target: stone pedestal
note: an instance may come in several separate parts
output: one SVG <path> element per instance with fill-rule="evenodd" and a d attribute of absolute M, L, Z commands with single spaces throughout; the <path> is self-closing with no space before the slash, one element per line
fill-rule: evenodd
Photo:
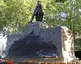
<path fill-rule="evenodd" d="M 40 22 L 35 22 L 31 24 L 27 24 L 29 25 L 27 26 L 29 31 L 32 31 L 33 30 L 35 35 L 39 35 L 39 33 L 41 29 L 42 25 L 41 27 L 42 23 Z"/>
<path fill-rule="evenodd" d="M 55 46 L 56 46 L 58 50 L 59 58 L 63 58 L 64 61 L 70 61 L 74 59 L 75 59 L 74 46 L 74 42 L 73 38 L 72 31 L 70 30 L 66 27 L 61 26 L 59 27 L 53 28 L 49 28 L 41 30 L 39 36 L 40 34 L 40 37 L 44 39 L 45 42 L 49 42 L 52 41 Z"/>
<path fill-rule="evenodd" d="M 70 61 L 74 60 L 75 56 L 74 51 L 74 44 L 72 32 L 66 27 L 61 26 L 54 28 L 53 27 L 47 28 L 42 29 L 42 23 L 40 22 L 36 22 L 32 24 L 28 24 L 27 27 L 27 31 L 25 28 L 24 31 L 20 34 L 24 34 L 22 35 L 18 35 L 20 36 L 19 38 L 16 34 L 13 40 L 12 38 L 9 42 L 9 38 L 10 39 L 9 37 L 7 42 L 15 44 L 13 43 L 15 43 L 14 40 L 15 42 L 18 38 L 19 40 L 17 40 L 21 42 L 20 38 L 21 40 L 22 38 L 22 43 L 23 41 L 23 37 L 27 37 L 25 36 L 30 33 L 32 31 L 34 31 L 34 33 L 37 37 L 38 35 L 40 39 L 41 38 L 44 42 L 51 44 L 49 43 L 52 42 L 52 44 L 56 46 L 58 54 L 58 58 L 64 59 L 62 60 L 65 61 Z M 12 45 L 12 44 L 8 45 L 7 46 L 7 54 L 9 50 Z M 12 35 L 11 37 L 13 37 Z M 23 50 L 22 52 L 24 52 Z"/>
<path fill-rule="evenodd" d="M 75 59 L 74 46 L 74 41 L 72 31 L 70 30 L 66 27 L 61 27 L 61 32 L 62 38 L 61 36 L 62 42 L 62 54 L 65 62 L 66 60 L 67 62 L 72 60 Z"/>

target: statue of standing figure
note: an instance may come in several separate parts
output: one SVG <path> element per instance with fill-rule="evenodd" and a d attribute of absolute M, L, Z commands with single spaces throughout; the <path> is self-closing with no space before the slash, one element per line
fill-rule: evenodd
<path fill-rule="evenodd" d="M 30 21 L 31 24 L 33 22 L 31 21 L 35 18 L 33 17 L 36 16 L 36 21 L 38 21 L 42 22 L 43 18 L 44 11 L 43 13 L 42 7 L 39 0 L 38 2 L 37 0 L 37 4 L 34 11 L 32 15 L 32 17 Z"/>

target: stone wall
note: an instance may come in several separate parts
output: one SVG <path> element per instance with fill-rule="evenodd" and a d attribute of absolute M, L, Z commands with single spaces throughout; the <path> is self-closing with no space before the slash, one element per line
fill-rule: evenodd
<path fill-rule="evenodd" d="M 39 34 L 41 38 L 43 38 L 45 42 L 53 42 L 53 44 L 57 47 L 58 51 L 59 54 L 60 52 L 59 57 L 62 57 L 62 53 L 61 55 L 62 51 L 61 49 L 62 45 L 61 42 L 62 44 L 61 37 L 61 27 L 56 27 L 58 28 L 48 28 L 41 30 Z"/>

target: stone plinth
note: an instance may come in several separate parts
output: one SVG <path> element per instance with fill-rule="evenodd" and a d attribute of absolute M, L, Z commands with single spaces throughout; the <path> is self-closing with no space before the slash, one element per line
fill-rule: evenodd
<path fill-rule="evenodd" d="M 74 44 L 72 32 L 66 27 L 58 26 L 60 27 L 52 28 L 54 27 L 50 28 L 43 28 L 42 30 L 42 23 L 40 22 L 36 22 L 32 24 L 28 24 L 27 28 L 25 29 L 24 30 L 21 34 L 24 34 L 22 35 L 18 35 L 20 36 L 16 35 L 15 35 L 13 40 L 13 37 L 14 36 L 10 36 L 12 39 L 8 38 L 8 43 L 6 44 L 11 43 L 8 45 L 7 46 L 7 54 L 6 54 L 8 58 L 10 52 L 8 52 L 13 50 L 13 49 L 17 49 L 17 47 L 20 51 L 20 49 L 22 50 L 22 57 L 24 52 L 23 50 L 27 50 L 30 48 L 30 45 L 34 45 L 32 47 L 34 48 L 29 51 L 31 54 L 31 52 L 34 53 L 31 51 L 35 51 L 33 52 L 38 54 L 36 56 L 38 57 L 42 55 L 40 54 L 41 52 L 43 56 L 48 57 L 53 57 L 54 55 L 54 53 L 53 52 L 57 51 L 56 57 L 57 55 L 59 59 L 60 58 L 61 58 L 65 61 L 71 61 L 75 58 L 74 49 Z M 52 52 L 51 56 L 47 54 L 48 55 L 43 54 L 44 51 L 47 51 L 44 53 L 48 52 L 47 53 L 51 51 L 50 47 L 51 48 L 51 47 L 55 48 L 54 47 L 57 49 L 51 49 L 55 51 Z M 34 44 L 36 43 L 37 46 L 41 45 L 40 50 L 39 47 L 37 49 L 36 46 Z M 23 49 L 19 48 L 19 45 L 21 47 L 22 44 L 24 44 L 22 47 L 22 48 Z M 16 46 L 15 48 L 16 43 L 18 44 L 18 47 Z M 14 53 L 13 56 L 15 54 L 15 50 L 13 53 Z M 29 48 L 27 48 L 28 46 L 29 44 Z M 38 50 L 33 49 L 35 48 Z M 14 44 L 11 44 L 12 42 Z M 45 46 L 46 47 L 43 46 L 44 44 Z M 10 49 L 11 47 L 12 49 L 12 50 Z M 31 55 L 30 53 L 30 55 L 29 58 Z M 40 43 L 39 41 L 40 39 Z M 15 40 L 16 42 L 14 42 Z M 24 48 L 25 45 L 25 49 Z"/>
<path fill-rule="evenodd" d="M 64 60 L 65 61 L 69 61 L 75 59 L 74 46 L 74 42 L 73 38 L 72 31 L 70 31 L 67 27 L 63 27 L 61 28 L 61 32 L 62 38 L 61 36 L 62 42 L 62 53 Z"/>

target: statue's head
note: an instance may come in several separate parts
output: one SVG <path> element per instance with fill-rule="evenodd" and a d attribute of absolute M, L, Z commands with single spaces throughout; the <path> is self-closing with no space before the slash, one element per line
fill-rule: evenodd
<path fill-rule="evenodd" d="M 40 1 L 37 1 L 38 4 L 40 4 Z"/>
<path fill-rule="evenodd" d="M 43 9 L 42 8 L 40 2 L 41 1 L 37 1 L 37 8 Z"/>

